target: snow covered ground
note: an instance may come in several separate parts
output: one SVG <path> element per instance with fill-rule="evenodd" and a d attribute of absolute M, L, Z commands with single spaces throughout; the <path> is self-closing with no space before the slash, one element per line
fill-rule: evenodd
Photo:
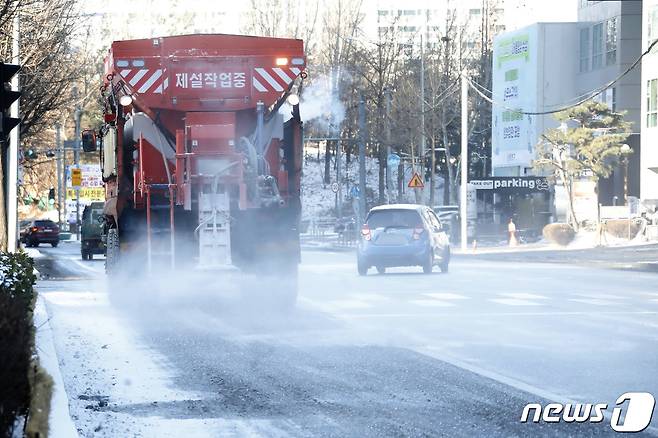
<path fill-rule="evenodd" d="M 155 352 L 143 346 L 126 321 L 122 321 L 110 305 L 102 284 L 68 282 L 66 289 L 62 289 L 62 283 L 55 281 L 43 281 L 38 286 L 49 314 L 57 352 L 60 358 L 74 358 L 58 361 L 65 379 L 71 416 L 82 436 L 145 436 L 143 431 L 157 432 L 156 436 L 195 436 L 195 432 L 207 437 L 210 425 L 201 420 L 169 420 L 165 418 L 139 416 L 139 406 L 183 400 L 199 399 L 200 395 L 171 389 L 168 383 L 171 377 L 168 373 L 166 362 Z"/>
<path fill-rule="evenodd" d="M 337 195 L 332 191 L 331 184 L 337 181 L 334 156 L 331 158 L 330 185 L 324 185 L 324 151 L 320 150 L 319 161 L 317 148 L 306 147 L 302 178 L 302 219 L 307 220 L 335 216 L 334 209 Z M 352 198 L 350 194 L 353 187 L 358 186 L 359 180 L 359 167 L 358 156 L 352 156 L 349 164 L 346 163 L 346 157 L 342 155 L 342 193 L 344 201 L 351 204 Z M 378 159 L 366 157 L 366 187 L 371 190 L 375 200 L 378 196 L 378 186 L 379 182 L 378 169 Z M 404 202 L 415 202 L 413 190 L 405 190 L 403 197 Z M 411 174 L 411 169 L 406 169 L 405 174 L 405 185 Z M 397 169 L 392 172 L 394 186 L 397 179 Z M 355 212 L 351 211 L 344 211 L 344 215 L 348 216 Z M 397 189 L 391 194 L 397 199 Z"/>

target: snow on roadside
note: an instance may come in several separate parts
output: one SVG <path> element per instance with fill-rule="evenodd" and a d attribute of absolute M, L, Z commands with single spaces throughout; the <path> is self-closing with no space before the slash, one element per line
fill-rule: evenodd
<path fill-rule="evenodd" d="M 324 154 L 320 154 L 319 162 L 316 148 L 307 147 L 304 152 L 308 155 L 304 159 L 302 178 L 302 219 L 314 219 L 326 217 L 333 217 L 334 213 L 336 195 L 331 189 L 331 185 L 324 186 L 323 178 L 324 172 Z M 342 189 L 343 200 L 348 201 L 351 188 L 358 184 L 359 168 L 358 156 L 352 156 L 349 165 L 347 165 L 344 155 L 342 160 L 344 181 Z M 378 196 L 378 159 L 366 156 L 366 186 L 374 191 L 374 196 Z M 330 183 L 336 182 L 335 161 L 332 157 L 330 172 Z M 414 202 L 412 191 L 406 191 L 407 202 Z M 346 216 L 353 212 L 345 212 Z M 393 179 L 397 178 L 396 172 Z"/>
<path fill-rule="evenodd" d="M 27 255 L 33 259 L 44 258 L 45 256 L 36 248 L 25 247 L 23 250 Z"/>
<path fill-rule="evenodd" d="M 173 372 L 163 357 L 140 342 L 137 335 L 110 305 L 102 285 L 97 283 L 44 281 L 38 284 L 48 311 L 61 371 L 68 396 L 71 416 L 82 436 L 181 436 L 181 427 L 185 432 L 184 436 L 207 436 L 213 434 L 214 425 L 203 419 L 164 419 L 157 405 L 203 399 L 205 394 L 177 390 L 172 386 Z M 173 423 L 180 423 L 178 428 L 172 427 Z"/>
<path fill-rule="evenodd" d="M 60 371 L 54 344 L 52 330 L 49 322 L 45 304 L 42 297 L 38 296 L 34 314 L 35 336 L 36 349 L 39 359 L 40 364 L 52 378 L 53 382 L 53 390 L 51 401 L 49 420 L 49 437 L 54 438 L 70 438 L 78 436 L 77 431 L 69 413 L 69 407 L 68 400 L 62 376 Z"/>

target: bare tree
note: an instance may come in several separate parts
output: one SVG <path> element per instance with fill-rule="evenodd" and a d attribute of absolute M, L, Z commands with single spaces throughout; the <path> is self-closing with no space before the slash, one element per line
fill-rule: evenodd
<path fill-rule="evenodd" d="M 307 56 L 312 55 L 317 48 L 316 27 L 320 13 L 319 6 L 319 0 L 250 0 L 250 7 L 246 17 L 247 23 L 242 30 L 246 33 L 261 36 L 295 38 L 304 40 Z"/>
<path fill-rule="evenodd" d="M 76 31 L 79 15 L 76 8 L 77 0 L 8 0 L 0 3 L 0 21 L 3 25 L 0 35 L 0 58 L 9 61 L 12 57 L 12 22 L 14 17 L 19 16 L 20 34 L 19 44 L 21 68 L 19 75 L 21 91 L 21 148 L 44 149 L 46 144 L 52 148 L 52 137 L 48 137 L 47 130 L 62 113 L 67 111 L 71 102 L 71 97 L 68 91 L 71 85 L 78 78 L 83 65 L 75 50 L 70 43 L 72 34 Z M 6 233 L 5 213 L 0 214 L 0 233 Z M 0 246 L 6 249 L 6 235 L 0 235 Z M 34 178 L 38 186 L 50 183 L 41 178 Z M 42 176 L 48 173 L 41 170 L 37 173 Z M 27 172 L 32 171 L 28 165 Z"/>

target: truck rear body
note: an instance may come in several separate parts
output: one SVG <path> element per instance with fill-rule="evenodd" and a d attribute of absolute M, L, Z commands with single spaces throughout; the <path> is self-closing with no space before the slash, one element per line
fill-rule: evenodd
<path fill-rule="evenodd" d="M 247 270 L 252 268 L 295 272 L 299 257 L 299 230 L 302 128 L 297 99 L 284 115 L 281 109 L 288 96 L 296 94 L 302 85 L 305 63 L 302 40 L 226 35 L 188 35 L 181 36 L 114 42 L 105 61 L 104 124 L 100 131 L 103 174 L 106 189 L 105 232 L 108 236 L 108 270 L 114 269 L 121 258 L 131 253 L 131 267 L 139 265 L 148 271 L 156 265 L 171 267 L 183 266 L 216 267 L 232 264 Z"/>

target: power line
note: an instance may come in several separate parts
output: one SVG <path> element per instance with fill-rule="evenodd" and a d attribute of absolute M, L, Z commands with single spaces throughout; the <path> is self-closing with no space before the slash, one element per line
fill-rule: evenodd
<path fill-rule="evenodd" d="M 547 115 L 556 113 L 573 108 L 597 96 L 614 85 L 634 69 L 640 62 L 645 55 L 649 54 L 656 44 L 658 44 L 658 40 L 652 42 L 644 52 L 622 73 L 614 79 L 603 85 L 587 93 L 583 94 L 581 98 L 574 103 L 556 109 L 536 112 L 530 111 L 524 111 L 508 107 L 504 104 L 498 102 L 493 99 L 493 92 L 482 85 L 476 83 L 469 78 L 466 78 L 471 86 L 481 97 L 489 102 L 493 105 L 499 106 L 519 114 L 535 116 L 540 115 Z M 480 90 L 484 90 L 492 95 L 492 97 L 487 96 Z"/>

